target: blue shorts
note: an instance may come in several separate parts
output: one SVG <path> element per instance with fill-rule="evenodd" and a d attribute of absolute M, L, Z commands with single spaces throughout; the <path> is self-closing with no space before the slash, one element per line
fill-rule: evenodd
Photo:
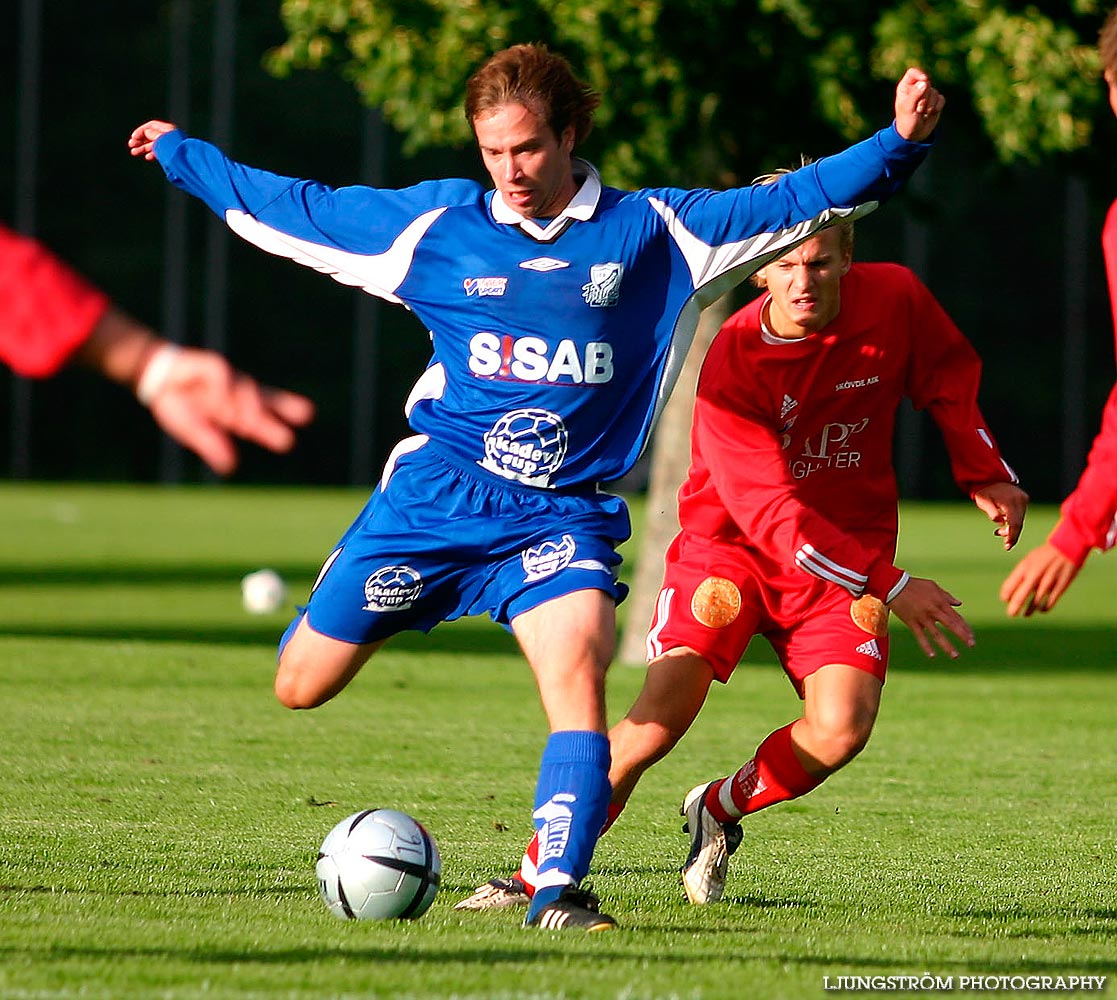
<path fill-rule="evenodd" d="M 486 613 L 506 628 L 514 617 L 549 600 L 578 590 L 597 589 L 622 602 L 628 589 L 616 579 L 621 559 L 615 548 L 631 534 L 628 510 L 622 498 L 588 488 L 583 492 L 557 492 L 496 480 L 481 470 L 458 468 L 428 444 L 399 457 L 324 564 L 307 603 L 308 624 L 317 632 L 350 643 L 376 642 L 405 630 L 429 631 L 440 622 Z"/>

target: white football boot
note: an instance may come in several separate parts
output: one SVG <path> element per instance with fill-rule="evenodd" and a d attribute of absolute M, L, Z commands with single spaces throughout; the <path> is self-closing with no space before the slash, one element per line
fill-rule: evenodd
<path fill-rule="evenodd" d="M 743 836 L 740 824 L 736 822 L 722 824 L 711 816 L 704 804 L 705 794 L 712 782 L 695 786 L 686 794 L 680 813 L 687 818 L 683 828 L 691 837 L 690 851 L 681 870 L 682 883 L 689 902 L 698 905 L 717 902 L 723 897 L 728 859 L 738 848 Z"/>
<path fill-rule="evenodd" d="M 515 877 L 506 879 L 495 878 L 480 886 L 470 896 L 453 905 L 455 910 L 483 910 L 503 908 L 511 906 L 527 906 L 531 902 L 522 881 Z"/>

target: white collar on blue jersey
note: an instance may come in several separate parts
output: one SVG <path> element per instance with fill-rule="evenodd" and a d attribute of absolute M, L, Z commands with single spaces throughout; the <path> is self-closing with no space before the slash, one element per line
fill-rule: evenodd
<path fill-rule="evenodd" d="M 599 173 L 591 164 L 578 158 L 573 159 L 574 178 L 582 182 L 568 205 L 544 228 L 534 221 L 517 213 L 506 204 L 498 191 L 494 191 L 491 208 L 494 221 L 504 224 L 519 225 L 523 232 L 537 240 L 545 241 L 558 234 L 570 220 L 585 221 L 590 219 L 598 204 L 602 187 Z"/>

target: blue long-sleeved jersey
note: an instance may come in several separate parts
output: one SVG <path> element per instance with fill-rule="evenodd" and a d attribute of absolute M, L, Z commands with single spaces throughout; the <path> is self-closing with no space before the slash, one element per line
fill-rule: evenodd
<path fill-rule="evenodd" d="M 865 214 L 898 189 L 925 156 L 930 145 L 905 141 L 892 126 L 835 156 L 824 158 L 773 183 L 723 191 L 662 188 L 627 192 L 603 186 L 593 166 L 574 161 L 581 188 L 560 216 L 546 223 L 525 219 L 507 207 L 499 195 L 468 179 L 433 181 L 400 190 L 329 186 L 272 174 L 234 162 L 213 146 L 172 131 L 156 141 L 155 154 L 171 182 L 205 201 L 236 233 L 254 244 L 410 309 L 430 332 L 434 357 L 407 399 L 408 420 L 418 436 L 407 448 L 427 442 L 450 459 L 533 487 L 572 488 L 620 477 L 634 465 L 676 380 L 702 310 L 731 287 L 831 222 Z"/>

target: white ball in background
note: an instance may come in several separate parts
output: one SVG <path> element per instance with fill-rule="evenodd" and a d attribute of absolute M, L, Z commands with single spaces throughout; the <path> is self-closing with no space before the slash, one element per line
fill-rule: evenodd
<path fill-rule="evenodd" d="M 286 585 L 278 573 L 270 569 L 262 569 L 245 575 L 241 582 L 242 599 L 245 610 L 253 614 L 267 614 L 276 612 L 282 607 L 286 599 Z"/>

